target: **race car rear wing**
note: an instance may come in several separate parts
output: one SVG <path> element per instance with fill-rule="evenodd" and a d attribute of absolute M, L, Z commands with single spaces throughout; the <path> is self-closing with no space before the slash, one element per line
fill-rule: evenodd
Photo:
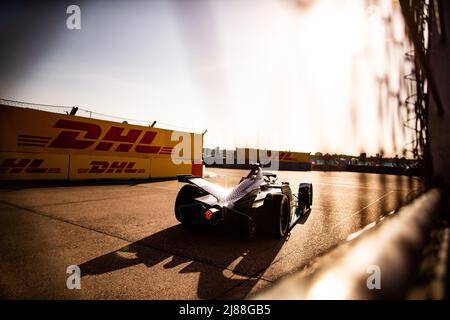
<path fill-rule="evenodd" d="M 196 178 L 202 178 L 199 176 L 195 176 L 191 174 L 178 174 L 180 175 L 176 175 L 178 182 L 188 183 L 195 184 L 189 180 L 191 179 Z"/>
<path fill-rule="evenodd" d="M 230 193 L 230 190 L 216 184 L 210 182 L 206 180 L 201 177 L 188 174 L 186 175 L 177 175 L 178 182 L 182 182 L 191 184 L 195 185 L 213 196 L 219 201 L 224 201 Z"/>

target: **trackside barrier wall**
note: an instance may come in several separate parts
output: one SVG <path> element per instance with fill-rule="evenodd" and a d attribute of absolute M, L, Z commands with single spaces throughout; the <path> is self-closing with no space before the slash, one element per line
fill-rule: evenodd
<path fill-rule="evenodd" d="M 246 148 L 236 148 L 235 151 L 228 150 L 219 154 L 218 162 L 214 156 L 206 155 L 205 160 L 210 167 L 232 168 L 249 169 L 251 163 L 258 162 L 264 165 L 267 161 L 266 157 L 270 157 L 274 156 L 274 152 L 278 152 L 278 164 L 280 170 L 288 170 L 309 171 L 311 170 L 310 153 L 285 151 L 273 151 L 264 149 Z M 230 160 L 232 155 L 233 157 L 231 162 Z"/>
<path fill-rule="evenodd" d="M 84 179 L 173 177 L 177 174 L 202 174 L 202 135 L 186 132 L 176 132 L 169 130 L 67 115 L 31 109 L 0 105 L 0 180 L 29 180 L 62 179 L 80 180 Z M 185 149 L 179 148 L 184 139 L 188 139 L 184 145 Z M 185 161 L 181 164 L 174 163 L 172 159 Z"/>
<path fill-rule="evenodd" d="M 72 180 L 97 179 L 110 179 L 119 178 L 123 179 L 130 178 L 150 178 L 151 159 L 139 158 L 130 158 L 106 156 L 72 155 L 70 158 L 70 166 L 69 179 Z"/>
<path fill-rule="evenodd" d="M 294 152 L 286 151 L 279 151 L 279 169 L 282 170 L 311 171 L 310 154 L 308 153 Z"/>
<path fill-rule="evenodd" d="M 321 258 L 315 263 L 312 273 L 307 270 L 288 277 L 255 297 L 255 299 L 400 299 L 405 297 L 415 277 L 422 254 L 438 215 L 442 209 L 443 193 L 437 189 L 432 189 L 418 198 L 395 214 L 385 219 L 353 240 L 342 245 L 335 250 Z M 379 290 L 375 287 L 369 287 L 369 285 L 377 285 L 375 280 L 379 275 Z"/>
<path fill-rule="evenodd" d="M 279 162 L 292 163 L 310 163 L 310 153 L 299 152 L 283 151 L 278 151 Z M 252 161 L 256 161 L 260 162 L 263 160 L 258 158 L 260 153 L 264 154 L 267 153 L 270 157 L 271 151 L 269 150 L 262 149 L 242 148 L 236 148 L 236 159 L 243 159 L 247 163 Z"/>
<path fill-rule="evenodd" d="M 172 177 L 178 174 L 191 174 L 191 173 L 195 175 L 195 173 L 192 162 L 188 164 L 180 164 L 175 166 L 170 159 L 155 158 L 151 160 L 151 176 L 155 178 L 160 177 Z"/>
<path fill-rule="evenodd" d="M 0 180 L 23 180 L 38 179 L 67 180 L 69 177 L 69 155 L 59 154 L 26 153 L 8 152 L 0 152 Z"/>
<path fill-rule="evenodd" d="M 293 152 L 287 151 L 279 151 L 279 156 L 280 162 L 293 163 L 309 163 L 310 161 L 310 153 Z"/>

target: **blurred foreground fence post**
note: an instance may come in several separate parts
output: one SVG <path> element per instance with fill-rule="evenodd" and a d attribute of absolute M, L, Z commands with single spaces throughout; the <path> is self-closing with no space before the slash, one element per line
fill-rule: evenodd
<path fill-rule="evenodd" d="M 347 242 L 321 258 L 311 267 L 312 271 L 301 271 L 282 280 L 253 298 L 255 299 L 404 299 L 416 277 L 423 250 L 428 242 L 429 236 L 439 215 L 443 209 L 443 191 L 436 189 L 431 189 L 400 210 L 395 214 L 385 219 L 353 240 Z"/>

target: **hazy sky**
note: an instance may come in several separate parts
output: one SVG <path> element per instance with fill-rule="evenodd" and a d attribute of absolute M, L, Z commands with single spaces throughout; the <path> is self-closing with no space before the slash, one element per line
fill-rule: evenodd
<path fill-rule="evenodd" d="M 407 115 L 398 103 L 406 98 L 404 54 L 408 49 L 404 36 L 404 27 L 399 8 L 394 5 L 395 1 L 325 0 L 310 1 L 276 0 L 178 1 L 100 1 L 84 2 L 70 1 L 22 3 L 16 0 L 0 10 L 0 35 L 3 45 L 0 54 L 0 97 L 30 102 L 80 106 L 93 111 L 150 122 L 154 120 L 198 131 L 208 130 L 204 145 L 228 147 L 242 146 L 313 152 L 376 153 L 382 148 L 386 154 L 399 154 L 412 137 L 402 124 Z M 67 30 L 66 25 L 66 9 L 69 4 L 78 4 L 81 9 L 81 30 Z"/>

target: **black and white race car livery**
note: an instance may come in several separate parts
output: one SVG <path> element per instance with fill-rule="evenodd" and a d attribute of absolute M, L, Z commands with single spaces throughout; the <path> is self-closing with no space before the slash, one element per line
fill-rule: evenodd
<path fill-rule="evenodd" d="M 257 234 L 270 234 L 278 238 L 284 238 L 295 225 L 302 216 L 310 212 L 313 198 L 313 188 L 311 183 L 300 183 L 297 193 L 293 193 L 288 182 L 277 183 L 276 174 L 263 172 L 259 165 L 254 165 L 248 175 L 242 178 L 240 182 L 236 187 L 228 189 L 199 177 L 188 175 L 177 175 L 178 181 L 186 183 L 180 190 L 177 196 L 175 204 L 175 217 L 184 225 L 201 224 L 215 226 L 223 224 L 243 226 L 250 238 Z"/>

